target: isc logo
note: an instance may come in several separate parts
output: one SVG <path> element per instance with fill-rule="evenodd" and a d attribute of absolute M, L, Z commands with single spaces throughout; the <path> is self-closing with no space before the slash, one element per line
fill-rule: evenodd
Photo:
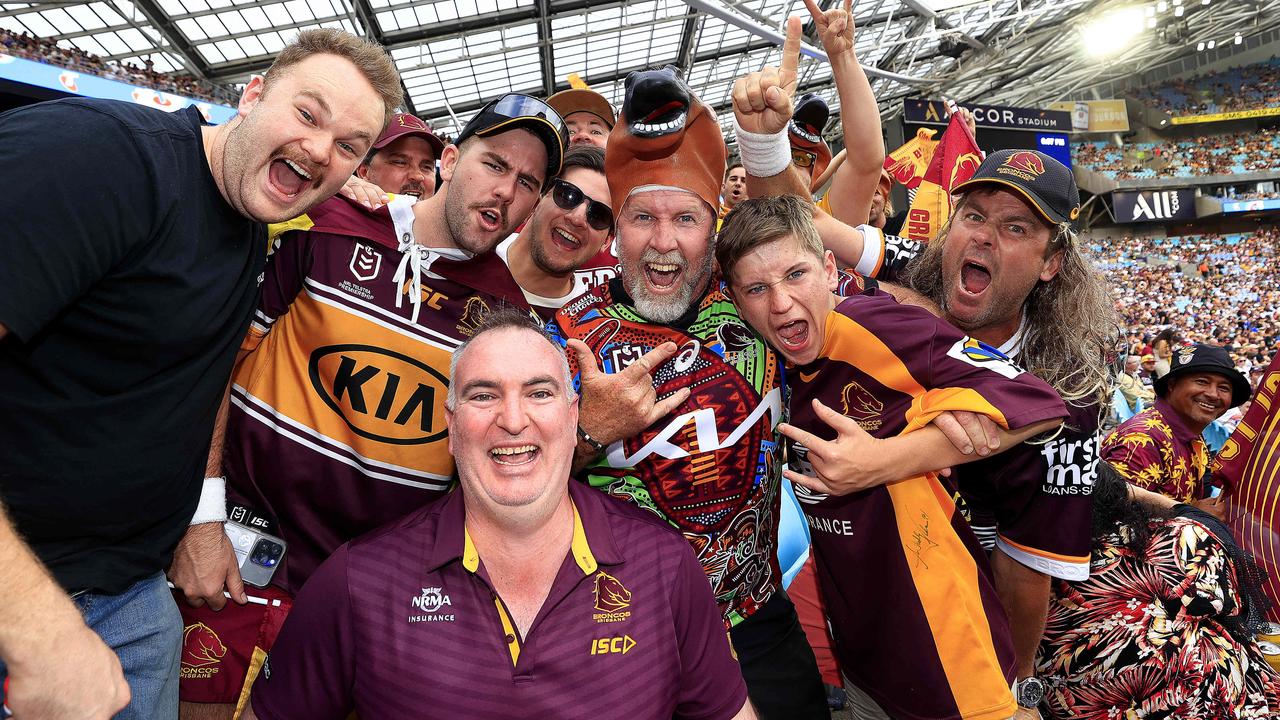
<path fill-rule="evenodd" d="M 628 634 L 621 637 L 603 638 L 599 638 L 592 640 L 590 655 L 599 655 L 617 653 L 625 655 L 630 650 L 637 644 Z"/>
<path fill-rule="evenodd" d="M 354 432 L 363 437 L 390 444 L 408 445 L 432 442 L 444 436 L 443 405 L 447 391 L 447 378 L 423 362 L 403 354 L 368 345 L 343 344 L 317 348 L 311 355 L 308 369 L 313 388 L 330 408 L 335 411 Z"/>

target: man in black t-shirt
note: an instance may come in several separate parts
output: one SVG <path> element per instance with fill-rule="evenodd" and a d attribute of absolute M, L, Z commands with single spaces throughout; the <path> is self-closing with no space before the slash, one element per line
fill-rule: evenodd
<path fill-rule="evenodd" d="M 176 717 L 181 623 L 162 574 L 197 507 L 212 428 L 239 343 L 247 329 L 265 254 L 265 224 L 295 217 L 329 196 L 350 176 L 403 97 L 395 67 L 382 48 L 338 30 L 302 32 L 266 74 L 245 86 L 237 116 L 221 127 L 205 127 L 194 108 L 170 115 L 129 103 L 76 98 L 35 105 L 0 114 L 0 217 L 6 219 L 0 285 L 0 516 L 0 675 L 7 683 L 6 703 L 18 718 L 107 718 L 145 718 Z"/>

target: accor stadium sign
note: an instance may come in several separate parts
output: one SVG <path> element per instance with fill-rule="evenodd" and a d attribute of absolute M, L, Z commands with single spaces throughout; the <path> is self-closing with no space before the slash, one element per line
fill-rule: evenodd
<path fill-rule="evenodd" d="M 1072 129 L 1071 113 L 1065 111 L 1004 106 L 957 103 L 960 107 L 970 110 L 973 114 L 978 127 L 1035 131 L 1049 130 L 1069 133 Z M 904 120 L 908 123 L 930 125 L 946 125 L 948 121 L 946 103 L 940 100 L 906 99 L 904 103 Z"/>

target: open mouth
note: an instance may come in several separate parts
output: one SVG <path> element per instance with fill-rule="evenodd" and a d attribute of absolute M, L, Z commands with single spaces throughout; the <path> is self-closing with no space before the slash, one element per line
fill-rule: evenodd
<path fill-rule="evenodd" d="M 822 141 L 821 136 L 808 130 L 793 120 L 790 123 L 790 132 L 811 143 L 817 144 Z"/>
<path fill-rule="evenodd" d="M 501 229 L 503 220 L 502 215 L 498 210 L 490 208 L 479 209 L 478 214 L 480 222 L 481 228 L 487 232 L 494 232 Z"/>
<path fill-rule="evenodd" d="M 490 449 L 491 458 L 497 463 L 503 465 L 516 466 L 530 463 L 536 458 L 540 451 L 535 445 L 521 445 L 520 446 L 502 447 Z"/>
<path fill-rule="evenodd" d="M 964 291 L 973 295 L 979 295 L 989 287 L 992 277 L 990 270 L 983 264 L 969 260 L 961 267 L 961 286 Z"/>
<path fill-rule="evenodd" d="M 570 252 L 578 250 L 582 245 L 582 240 L 576 236 L 560 228 L 553 228 L 551 234 L 552 239 L 554 244 L 563 249 Z"/>
<path fill-rule="evenodd" d="M 279 158 L 271 161 L 269 168 L 269 179 L 273 186 L 283 195 L 289 198 L 295 197 L 313 182 L 313 174 L 299 163 L 283 158 Z"/>
<path fill-rule="evenodd" d="M 807 345 L 809 340 L 809 326 L 806 320 L 794 320 L 777 327 L 776 332 L 782 350 L 794 352 L 801 349 Z"/>
<path fill-rule="evenodd" d="M 627 78 L 623 114 L 629 121 L 629 129 L 633 135 L 643 138 L 651 138 L 683 131 L 691 106 L 691 96 L 688 90 L 673 68 L 667 68 L 634 73 Z"/>
<path fill-rule="evenodd" d="M 644 266 L 646 278 L 650 286 L 662 290 L 668 290 L 677 286 L 677 282 L 683 270 L 683 266 L 678 264 L 646 262 Z"/>

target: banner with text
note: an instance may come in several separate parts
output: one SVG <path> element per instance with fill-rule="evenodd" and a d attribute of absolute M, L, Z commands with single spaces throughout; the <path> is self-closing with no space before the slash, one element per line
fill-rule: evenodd
<path fill-rule="evenodd" d="M 1115 191 L 1112 196 L 1115 219 L 1118 223 L 1158 222 L 1191 220 L 1196 218 L 1195 193 L 1190 188 L 1169 190 Z"/>
<path fill-rule="evenodd" d="M 1126 105 L 1124 99 L 1110 99 L 1112 100 L 1069 101 L 1048 104 L 1049 109 L 1073 113 L 1073 122 L 1072 129 L 1078 132 L 1128 132 L 1130 128 Z"/>
<path fill-rule="evenodd" d="M 1063 132 L 1071 132 L 1071 113 L 1058 110 L 1049 110 L 963 103 L 958 103 L 959 107 L 970 110 L 973 114 L 978 127 L 1038 131 L 1049 130 Z M 904 103 L 904 119 L 906 123 L 933 125 L 947 125 L 948 117 L 946 103 L 940 100 L 906 99 Z"/>
<path fill-rule="evenodd" d="M 1177 125 L 1216 122 L 1223 121 L 1265 117 L 1280 116 L 1280 107 L 1269 107 L 1246 110 L 1200 115 L 1176 117 L 1172 117 L 1172 124 Z"/>

